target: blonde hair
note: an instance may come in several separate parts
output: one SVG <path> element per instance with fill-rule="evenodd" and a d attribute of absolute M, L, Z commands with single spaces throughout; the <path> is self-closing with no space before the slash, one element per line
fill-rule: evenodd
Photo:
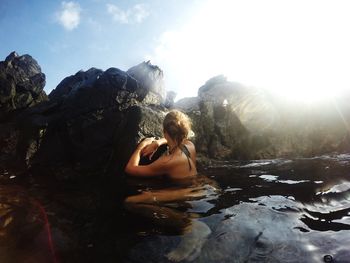
<path fill-rule="evenodd" d="M 188 138 L 191 132 L 191 128 L 192 124 L 190 118 L 185 114 L 180 111 L 176 110 L 171 110 L 165 117 L 163 123 L 163 128 L 166 133 L 175 141 L 178 146 L 182 143 L 183 140 Z"/>

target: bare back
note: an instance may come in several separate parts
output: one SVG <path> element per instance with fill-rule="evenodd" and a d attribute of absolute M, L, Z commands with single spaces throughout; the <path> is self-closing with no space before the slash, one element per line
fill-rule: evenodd
<path fill-rule="evenodd" d="M 167 174 L 170 178 L 175 179 L 182 179 L 195 176 L 197 174 L 196 163 L 196 154 L 195 147 L 191 141 L 185 140 L 181 146 L 177 147 L 173 154 L 167 155 L 162 158 L 164 162 L 166 162 L 168 167 Z"/>

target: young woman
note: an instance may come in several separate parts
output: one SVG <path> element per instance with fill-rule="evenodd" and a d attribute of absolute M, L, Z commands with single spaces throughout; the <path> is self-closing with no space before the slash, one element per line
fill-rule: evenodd
<path fill-rule="evenodd" d="M 169 205 L 172 202 L 184 202 L 203 197 L 208 193 L 206 180 L 197 177 L 195 145 L 187 139 L 191 131 L 191 123 L 188 117 L 180 111 L 172 110 L 165 117 L 163 124 L 163 128 L 164 138 L 157 140 L 153 138 L 146 138 L 139 144 L 130 159 L 124 171 L 132 176 L 141 177 L 147 177 L 164 175 L 177 184 L 173 187 L 167 187 L 156 190 L 148 190 L 136 195 L 130 196 L 125 200 L 125 207 L 131 212 L 150 219 L 157 225 L 173 229 L 177 232 L 182 234 L 183 236 L 179 246 L 166 255 L 169 260 L 176 261 L 180 261 L 184 259 L 192 260 L 198 256 L 207 237 L 211 232 L 209 227 L 204 223 L 197 219 L 198 215 L 179 210 Z M 141 165 L 140 161 L 142 157 L 148 157 L 150 160 L 159 147 L 166 144 L 168 148 L 167 152 L 151 163 L 147 165 Z"/>
<path fill-rule="evenodd" d="M 138 145 L 131 157 L 125 169 L 125 172 L 133 176 L 151 176 L 166 175 L 172 179 L 181 179 L 193 177 L 197 174 L 196 163 L 196 153 L 194 144 L 187 139 L 191 131 L 191 123 L 188 117 L 183 113 L 174 109 L 166 115 L 163 124 L 163 128 L 164 138 L 155 141 L 154 138 L 146 138 Z M 150 159 L 158 148 L 158 147 L 164 144 L 168 144 L 168 152 L 150 164 L 146 165 L 140 165 L 140 160 L 142 156 L 149 156 Z"/>

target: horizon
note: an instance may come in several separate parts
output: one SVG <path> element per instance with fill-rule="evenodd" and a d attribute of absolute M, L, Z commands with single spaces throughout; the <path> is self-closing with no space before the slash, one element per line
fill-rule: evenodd
<path fill-rule="evenodd" d="M 176 100 L 186 97 L 197 96 L 197 91 L 209 79 L 218 75 L 225 75 L 229 81 L 239 82 L 245 86 L 263 89 L 286 98 L 311 102 L 342 95 L 345 91 L 349 91 L 350 81 L 346 76 L 350 70 L 350 38 L 346 33 L 350 26 L 350 19 L 347 15 L 350 5 L 345 1 L 303 1 L 283 2 L 274 0 L 264 1 L 198 1 L 172 0 L 165 2 L 159 0 L 145 1 L 112 1 L 100 0 L 78 1 L 38 1 L 31 3 L 19 0 L 14 1 L 4 0 L 0 8 L 0 33 L 4 36 L 9 36 L 0 48 L 1 61 L 14 50 L 20 55 L 28 54 L 37 60 L 46 76 L 45 92 L 49 94 L 65 77 L 73 75 L 80 70 L 87 70 L 93 66 L 104 70 L 115 67 L 125 71 L 131 67 L 147 60 L 161 68 L 164 73 L 166 90 L 177 92 Z"/>

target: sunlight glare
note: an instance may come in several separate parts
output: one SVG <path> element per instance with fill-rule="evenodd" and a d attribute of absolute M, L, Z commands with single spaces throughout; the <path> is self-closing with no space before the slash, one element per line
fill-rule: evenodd
<path fill-rule="evenodd" d="M 350 5 L 345 1 L 332 2 L 328 1 L 281 1 L 277 0 L 261 1 L 256 0 L 240 1 L 221 0 L 217 1 L 206 1 L 190 21 L 188 21 L 180 31 L 168 31 L 163 34 L 155 51 L 149 58 L 163 68 L 166 72 L 171 71 L 174 77 L 166 79 L 167 87 L 178 92 L 178 97 L 195 96 L 199 87 L 204 84 L 206 80 L 216 75 L 223 74 L 230 80 L 239 82 L 245 85 L 266 89 L 287 98 L 309 101 L 315 101 L 337 95 L 350 88 L 350 80 L 347 76 L 350 71 L 350 35 L 348 34 L 350 21 L 347 11 Z"/>

